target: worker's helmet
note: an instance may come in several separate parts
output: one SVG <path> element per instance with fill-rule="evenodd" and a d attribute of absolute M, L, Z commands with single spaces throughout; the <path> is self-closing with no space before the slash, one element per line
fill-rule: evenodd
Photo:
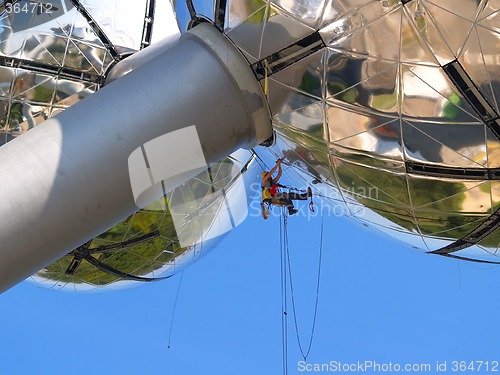
<path fill-rule="evenodd" d="M 262 179 L 263 178 L 269 173 L 266 171 L 264 171 L 261 175 Z"/>

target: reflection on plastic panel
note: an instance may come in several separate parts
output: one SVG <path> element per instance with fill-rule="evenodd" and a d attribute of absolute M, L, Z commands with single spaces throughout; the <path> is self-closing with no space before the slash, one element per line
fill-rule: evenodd
<path fill-rule="evenodd" d="M 351 111 L 345 110 L 332 106 L 328 106 L 327 113 L 327 117 L 331 146 L 342 155 L 349 154 L 364 154 L 372 157 L 365 160 L 370 164 L 381 166 L 388 163 L 380 163 L 378 159 L 390 159 L 403 160 L 402 145 L 400 130 L 400 121 L 397 119 L 386 118 L 379 116 L 369 116 Z"/>
<path fill-rule="evenodd" d="M 498 256 L 500 256 L 499 248 L 500 244 L 500 229 L 496 229 L 495 231 L 486 238 L 482 240 L 477 244 L 486 249 L 489 252 L 494 254 Z"/>
<path fill-rule="evenodd" d="M 124 47 L 130 50 L 139 50 L 140 46 L 146 9 L 146 2 L 139 2 L 131 0 L 81 0 L 82 4 L 116 47 Z"/>
<path fill-rule="evenodd" d="M 314 29 L 308 27 L 282 12 L 280 9 L 271 5 L 269 6 L 263 33 L 260 54 L 260 58 L 264 58 L 276 52 L 313 33 Z"/>
<path fill-rule="evenodd" d="M 434 210 L 440 210 L 444 212 L 452 212 L 456 213 L 465 212 L 480 212 L 491 213 L 491 204 L 490 191 L 488 182 L 467 180 L 467 181 L 446 178 L 426 177 L 411 175 L 409 173 L 408 178 L 409 188 L 413 205 L 416 208 L 422 208 Z"/>
<path fill-rule="evenodd" d="M 460 7 L 452 7 L 444 1 L 440 0 L 438 1 L 421 1 L 422 6 L 420 12 L 416 14 L 414 13 L 417 26 L 421 29 L 422 36 L 427 34 L 429 38 L 435 37 L 431 40 L 439 40 L 437 34 L 443 38 L 453 56 L 458 57 L 465 42 L 471 31 L 477 10 L 477 2 L 472 0 L 462 1 Z M 436 43 L 432 42 L 430 45 L 434 50 L 438 56 L 442 54 L 447 57 L 446 50 Z M 436 44 L 440 47 L 435 48 Z"/>
<path fill-rule="evenodd" d="M 263 31 L 264 26 L 268 16 L 268 6 L 264 6 L 258 10 L 240 24 L 232 29 L 228 31 L 227 35 L 238 47 L 240 49 L 257 60 L 260 59 L 260 49 Z"/>
<path fill-rule="evenodd" d="M 248 151 L 241 151 L 234 154 L 234 158 L 212 166 L 211 172 L 204 171 L 192 180 L 168 193 L 167 197 L 153 203 L 126 219 L 110 230 L 92 240 L 91 249 L 109 246 L 119 248 L 112 251 L 101 252 L 94 255 L 98 260 L 115 269 L 134 276 L 147 277 L 155 277 L 171 275 L 191 264 L 217 245 L 220 240 L 219 236 L 227 226 L 232 227 L 233 223 L 228 216 L 227 205 L 239 204 L 247 208 L 247 196 L 245 192 L 255 180 L 257 173 L 257 163 L 251 162 L 237 185 L 231 176 L 234 170 L 240 171 L 247 163 L 252 154 Z M 56 280 L 60 282 L 69 283 L 67 287 L 89 290 L 96 287 L 117 288 L 129 285 L 132 281 L 100 269 L 83 260 L 73 276 L 65 272 L 72 257 L 64 257 L 36 274 L 45 280 Z M 174 218 L 175 213 L 167 208 L 175 199 L 180 200 L 182 208 L 189 208 L 191 203 L 196 202 L 196 221 L 186 211 L 178 217 Z M 127 241 L 155 231 L 159 232 L 146 241 L 126 246 Z M 179 244 L 181 238 L 194 240 L 189 244 Z M 212 193 L 212 187 L 224 192 L 223 196 Z M 237 212 L 233 210 L 235 223 L 239 223 Z"/>
<path fill-rule="evenodd" d="M 254 0 L 250 1 L 232 0 L 228 0 L 228 8 L 229 12 L 226 16 L 226 20 L 225 31 L 227 32 L 242 23 L 246 20 L 254 16 L 259 17 L 258 13 L 267 6 L 267 2 L 264 0 Z"/>
<path fill-rule="evenodd" d="M 273 3 L 277 5 L 283 9 L 297 20 L 306 24 L 315 29 L 321 19 L 327 0 L 272 0 L 272 4 Z"/>
<path fill-rule="evenodd" d="M 427 247 L 428 251 L 433 251 L 444 247 L 449 245 L 454 242 L 453 241 L 452 239 L 447 239 L 435 237 L 427 236 L 422 236 L 423 240 L 425 243 Z"/>
<path fill-rule="evenodd" d="M 486 167 L 487 161 L 485 157 L 486 150 L 484 125 L 464 125 L 456 124 L 453 126 L 447 126 L 438 124 L 417 122 L 411 122 L 403 120 L 402 124 L 405 149 L 405 153 L 408 159 L 456 167 L 482 168 Z"/>
<path fill-rule="evenodd" d="M 473 246 L 462 250 L 452 253 L 452 255 L 465 258 L 477 260 L 483 260 L 487 262 L 500 262 L 500 256 L 494 253 L 497 249 L 491 249 L 477 246 Z"/>
<path fill-rule="evenodd" d="M 271 78 L 268 82 L 268 89 L 269 93 L 268 98 L 271 110 L 271 114 L 275 117 L 292 112 L 319 102 L 319 98 L 310 96 L 296 89 L 290 87 L 278 82 Z"/>
<path fill-rule="evenodd" d="M 382 17 L 386 14 L 402 6 L 399 2 L 394 0 L 382 1 L 337 1 L 329 0 L 326 5 L 325 11 L 321 25 L 321 33 L 324 39 L 327 44 L 334 44 L 336 40 L 343 38 L 350 34 L 355 32 L 360 29 Z"/>
<path fill-rule="evenodd" d="M 339 50 L 329 48 L 326 66 L 326 92 L 327 98 L 331 97 L 335 99 L 349 104 L 366 106 L 382 112 L 397 113 L 397 83 L 398 65 L 393 62 L 358 54 L 346 54 Z M 374 89 L 377 93 L 375 96 Z"/>
<path fill-rule="evenodd" d="M 433 210 L 425 210 L 415 209 L 414 211 L 421 233 L 424 235 L 434 236 L 456 240 L 463 237 L 476 228 L 489 216 L 485 214 L 460 214 L 452 212 Z"/>
<path fill-rule="evenodd" d="M 369 197 L 378 201 L 399 205 L 410 206 L 406 181 L 404 173 L 392 171 L 378 170 L 357 164 L 352 163 L 342 159 L 335 167 L 341 187 L 347 190 L 354 190 L 359 194 L 365 197 Z"/>
<path fill-rule="evenodd" d="M 291 126 L 310 134 L 311 137 L 318 139 L 324 139 L 323 132 L 323 106 L 321 102 L 318 102 L 291 112 L 286 113 L 275 117 L 275 119 L 289 126 Z"/>
<path fill-rule="evenodd" d="M 480 121 L 475 112 L 446 75 L 441 68 L 434 67 L 405 64 L 401 66 L 401 84 L 402 88 L 401 103 L 401 112 L 404 117 L 413 117 L 417 119 L 428 119 L 438 123 L 479 123 Z"/>
<path fill-rule="evenodd" d="M 407 19 L 411 20 L 412 26 L 422 41 L 432 52 L 439 63 L 443 65 L 453 60 L 455 57 L 449 45 L 448 40 L 453 44 L 453 41 L 448 38 L 445 40 L 443 36 L 446 30 L 446 25 L 445 16 L 443 19 L 439 19 L 439 26 L 445 26 L 443 27 L 438 27 L 435 22 L 436 19 L 432 12 L 427 8 L 424 1 L 405 3 L 405 11 Z M 463 31 L 463 30 L 459 32 L 455 32 L 450 36 L 454 38 Z"/>
<path fill-rule="evenodd" d="M 500 107 L 500 73 L 498 67 L 499 62 L 498 55 L 498 43 L 500 30 L 497 25 L 496 32 L 488 28 L 489 24 L 485 19 L 473 30 L 466 43 L 458 60 L 462 63 L 467 72 L 474 82 L 479 88 L 488 101 L 498 112 Z M 497 12 L 497 20 L 500 16 Z"/>
<path fill-rule="evenodd" d="M 290 66 L 272 75 L 272 79 L 292 88 L 300 91 L 312 97 L 323 98 L 323 71 L 322 60 L 324 51 L 318 51 Z M 271 96 L 274 94 L 270 91 L 269 95 Z"/>
<path fill-rule="evenodd" d="M 10 94 L 12 83 L 15 76 L 15 70 L 11 68 L 5 67 L 0 67 L 0 97 L 8 97 Z"/>

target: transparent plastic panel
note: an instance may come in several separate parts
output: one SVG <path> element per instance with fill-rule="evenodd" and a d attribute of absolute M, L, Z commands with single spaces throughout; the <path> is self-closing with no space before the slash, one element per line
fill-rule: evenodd
<path fill-rule="evenodd" d="M 428 177 L 408 175 L 408 179 L 412 203 L 414 208 L 454 213 L 466 213 L 491 214 L 492 210 L 490 193 L 490 189 L 488 181 L 474 181 L 470 180 L 466 181 L 447 178 Z"/>
<path fill-rule="evenodd" d="M 268 16 L 263 30 L 262 43 L 260 53 L 260 58 L 264 58 L 278 51 L 313 33 L 314 29 L 310 28 L 284 12 L 280 9 L 272 5 L 270 5 L 268 9 Z"/>
<path fill-rule="evenodd" d="M 439 164 L 454 167 L 485 168 L 487 162 L 484 157 L 486 151 L 485 132 L 484 125 L 454 125 L 456 126 L 419 122 L 411 122 L 404 120 L 402 121 L 403 133 L 403 137 L 405 148 L 405 154 L 408 159 L 434 164 Z"/>
<path fill-rule="evenodd" d="M 324 140 L 325 138 L 323 130 L 324 130 L 323 121 L 324 117 L 323 112 L 323 103 L 320 102 L 301 108 L 295 111 L 290 112 L 274 117 L 277 121 L 305 132 L 313 138 Z"/>
<path fill-rule="evenodd" d="M 258 9 L 247 18 L 244 21 L 227 32 L 228 37 L 237 45 L 237 47 L 255 59 L 259 60 L 262 37 L 264 26 L 268 16 L 268 4 L 263 7 Z M 260 5 L 260 0 L 257 4 Z"/>
<path fill-rule="evenodd" d="M 124 220 L 106 232 L 93 239 L 87 249 L 95 261 L 90 263 L 86 257 L 78 262 L 76 250 L 40 271 L 36 276 L 43 279 L 43 284 L 49 284 L 51 279 L 63 287 L 68 286 L 77 290 L 87 290 L 98 287 L 112 289 L 126 286 L 138 281 L 132 277 L 151 278 L 174 274 L 186 266 L 191 264 L 218 244 L 220 235 L 241 222 L 246 216 L 230 209 L 228 205 L 237 203 L 246 209 L 248 204 L 247 191 L 257 175 L 257 163 L 249 161 L 251 154 L 247 151 L 234 153 L 234 161 L 229 158 L 223 163 L 214 164 L 209 171 L 205 171 L 183 185 Z M 182 212 L 174 212 L 170 208 L 175 200 L 186 210 Z M 189 246 L 179 244 L 180 237 L 193 239 L 193 245 Z M 237 182 L 233 177 L 234 169 L 246 171 Z M 220 194 L 214 194 L 213 189 L 217 190 Z"/>
<path fill-rule="evenodd" d="M 69 67 L 78 70 L 95 74 L 102 74 L 113 60 L 106 48 L 82 15 L 74 8 L 47 23 L 40 24 L 32 28 L 12 33 L 9 19 L 2 20 L 5 26 L 1 29 L 3 34 L 0 43 L 0 54 L 29 60 L 48 65 Z"/>
<path fill-rule="evenodd" d="M 500 73 L 498 57 L 498 41 L 500 38 L 500 29 L 494 31 L 488 28 L 481 26 L 476 26 L 464 46 L 462 53 L 459 57 L 459 61 L 480 90 L 482 94 L 493 108 L 498 112 L 500 107 Z M 497 19 L 500 20 L 500 12 Z M 499 25 L 500 21 L 497 21 Z"/>
<path fill-rule="evenodd" d="M 351 108 L 354 112 L 368 113 L 378 116 L 398 116 L 399 112 L 399 65 L 393 62 L 364 56 L 358 54 L 346 53 L 340 50 L 329 50 L 328 59 L 326 65 L 326 94 L 331 103 L 343 103 L 345 108 Z"/>
<path fill-rule="evenodd" d="M 500 255 L 493 253 L 496 249 L 479 246 L 473 246 L 460 251 L 458 251 L 453 253 L 453 255 L 470 259 L 488 262 L 500 262 Z"/>
<path fill-rule="evenodd" d="M 271 111 L 272 117 L 278 116 L 298 110 L 312 104 L 319 102 L 321 98 L 314 97 L 296 89 L 278 82 L 271 78 L 268 81 L 268 100 Z"/>
<path fill-rule="evenodd" d="M 420 0 L 427 6 L 432 5 L 440 8 L 456 16 L 463 18 L 472 22 L 476 20 L 477 17 L 480 10 L 479 7 L 480 1 L 474 0 L 465 0 L 461 1 L 460 6 L 455 6 L 457 5 L 446 0 Z"/>
<path fill-rule="evenodd" d="M 284 10 L 294 18 L 305 24 L 306 24 L 313 28 L 316 28 L 320 22 L 325 8 L 327 4 L 327 0 L 271 0 L 271 2 L 277 5 Z"/>
<path fill-rule="evenodd" d="M 475 112 L 459 92 L 441 68 L 417 65 L 402 64 L 401 67 L 401 114 L 405 117 L 411 117 L 419 119 L 428 119 L 434 122 L 449 123 L 453 124 L 458 123 L 480 123 Z"/>
<path fill-rule="evenodd" d="M 402 161 L 393 159 L 391 155 L 374 154 L 363 150 L 358 150 L 341 146 L 337 144 L 333 144 L 331 147 L 331 151 L 332 157 L 338 158 L 338 164 L 342 160 L 349 160 L 368 167 L 396 172 L 397 173 L 401 173 L 405 171 L 405 166 Z"/>
<path fill-rule="evenodd" d="M 323 191 L 325 196 L 332 196 L 327 193 L 332 185 L 336 185 L 336 181 L 332 173 L 333 173 L 328 155 L 328 149 L 323 141 L 305 134 L 291 131 L 286 127 L 281 128 L 277 127 L 278 141 L 273 148 L 275 151 L 275 158 L 284 156 L 286 165 L 291 166 L 290 173 L 299 173 L 301 181 L 308 181 L 309 186 L 313 186 L 314 189 L 319 189 Z"/>
<path fill-rule="evenodd" d="M 380 135 L 390 136 L 392 138 L 398 138 L 399 130 L 399 119 L 390 117 L 378 116 L 374 115 L 357 112 L 357 111 L 335 106 L 327 101 L 327 118 L 329 133 L 329 138 L 330 142 L 337 142 L 349 138 L 357 136 L 367 131 L 380 127 Z"/>
<path fill-rule="evenodd" d="M 500 4 L 499 0 L 483 0 L 480 5 L 479 7 L 480 11 L 478 17 L 476 18 L 480 21 L 484 20 L 486 18 L 493 18 L 498 12 L 500 8 Z"/>
<path fill-rule="evenodd" d="M 420 3 L 422 11 L 422 18 L 431 20 L 455 57 L 459 56 L 460 52 L 472 29 L 473 23 L 477 9 L 477 2 L 473 0 L 466 0 L 461 2 L 459 7 L 448 2 L 440 0 L 436 1 L 429 1 L 421 0 Z M 442 48 L 434 50 L 443 52 L 446 51 Z M 422 21 L 417 19 L 417 23 Z"/>
<path fill-rule="evenodd" d="M 500 181 L 496 180 L 489 181 L 490 187 L 491 198 L 492 212 L 496 212 L 500 207 Z"/>
<path fill-rule="evenodd" d="M 393 124 L 386 124 L 352 137 L 335 142 L 332 146 L 333 147 L 340 150 L 345 150 L 349 149 L 360 150 L 366 157 L 366 163 L 369 165 L 374 165 L 377 159 L 383 159 L 392 158 L 402 160 L 402 153 L 401 140 L 397 136 L 395 137 L 386 136 L 386 132 L 393 128 Z"/>
<path fill-rule="evenodd" d="M 384 234 L 388 235 L 392 238 L 397 240 L 404 244 L 408 245 L 414 249 L 422 251 L 429 251 L 429 250 L 421 235 L 416 231 L 399 230 L 395 230 L 382 224 L 369 223 L 361 219 L 361 224 L 368 228 Z"/>
<path fill-rule="evenodd" d="M 439 61 L 434 53 L 428 44 L 428 39 L 425 37 L 423 38 L 420 32 L 420 25 L 416 25 L 413 21 L 414 16 L 405 11 L 402 13 L 401 24 L 401 35 L 400 33 L 401 49 L 400 60 L 401 62 L 418 64 L 436 66 L 452 60 L 452 56 L 449 55 Z"/>
<path fill-rule="evenodd" d="M 358 212 L 356 216 L 366 222 L 380 226 L 399 232 L 406 232 L 414 234 L 418 234 L 418 226 L 413 214 L 412 210 L 399 206 L 387 204 L 383 205 L 376 201 L 373 202 L 366 199 L 362 201 L 364 210 L 357 210 Z"/>
<path fill-rule="evenodd" d="M 308 96 L 315 97 L 321 100 L 323 93 L 323 87 L 324 83 L 323 74 L 323 57 L 324 51 L 319 51 L 312 54 L 292 65 L 274 74 L 270 78 L 270 80 L 276 81 L 286 86 L 293 88 L 298 91 L 302 92 Z M 270 97 L 274 96 L 270 89 L 269 95 Z M 280 98 L 275 96 L 274 100 L 278 101 Z M 276 103 L 273 107 L 277 107 Z"/>
<path fill-rule="evenodd" d="M 334 38 L 328 45 L 333 48 L 377 58 L 397 62 L 401 61 L 400 60 L 402 9 L 397 9 L 388 13 L 368 24 L 364 26 L 354 19 L 350 19 L 342 26 L 334 30 L 339 37 Z M 357 18 L 363 18 L 361 15 Z M 355 26 L 351 26 L 354 22 Z"/>
<path fill-rule="evenodd" d="M 265 0 L 252 0 L 248 1 L 232 0 L 228 0 L 228 12 L 226 15 L 226 19 L 225 32 L 227 32 L 234 28 L 253 16 L 258 14 L 262 9 L 266 7 L 267 3 Z"/>
<path fill-rule="evenodd" d="M 487 148 L 487 154 L 482 157 L 487 159 L 487 166 L 490 168 L 500 168 L 500 144 L 497 137 L 494 135 L 490 129 L 486 128 Z"/>
<path fill-rule="evenodd" d="M 334 166 L 341 186 L 344 190 L 354 191 L 357 196 L 365 197 L 375 201 L 384 202 L 408 208 L 411 204 L 408 194 L 408 190 L 404 173 L 397 173 L 396 171 L 378 170 L 339 159 L 338 163 Z"/>
<path fill-rule="evenodd" d="M 320 25 L 320 33 L 327 44 L 335 45 L 337 40 L 347 37 L 352 33 L 357 33 L 361 29 L 383 17 L 387 14 L 399 10 L 402 6 L 397 0 L 377 1 L 372 0 L 352 1 L 348 1 L 328 0 L 326 6 L 322 22 Z"/>
<path fill-rule="evenodd" d="M 180 34 L 179 28 L 177 24 L 175 14 L 170 0 L 155 0 L 155 6 L 153 24 L 152 40 L 151 41 L 152 43 L 156 43 L 165 38 Z"/>
<path fill-rule="evenodd" d="M 359 54 L 347 53 L 341 50 L 332 49 L 328 49 L 328 55 L 326 63 L 326 92 L 327 98 L 331 98 L 354 105 L 368 107 L 385 112 L 397 112 L 397 98 L 398 66 L 396 63 Z"/>
<path fill-rule="evenodd" d="M 133 50 L 139 50 L 140 48 L 146 10 L 146 1 L 140 2 L 129 0 L 81 0 L 82 4 L 115 46 Z"/>
<path fill-rule="evenodd" d="M 9 97 L 15 77 L 15 69 L 6 67 L 0 67 L 0 97 Z"/>
<path fill-rule="evenodd" d="M 425 7 L 423 1 L 412 1 L 404 5 L 405 7 L 406 17 L 411 20 L 412 26 L 417 33 L 422 41 L 432 52 L 441 65 L 445 64 L 451 61 L 456 57 L 448 43 L 444 38 L 441 28 L 436 24 L 431 12 Z"/>
<path fill-rule="evenodd" d="M 495 230 L 489 235 L 478 243 L 479 246 L 485 249 L 489 252 L 495 254 L 496 256 L 500 256 L 500 250 L 499 252 L 500 242 L 500 228 L 498 228 Z"/>

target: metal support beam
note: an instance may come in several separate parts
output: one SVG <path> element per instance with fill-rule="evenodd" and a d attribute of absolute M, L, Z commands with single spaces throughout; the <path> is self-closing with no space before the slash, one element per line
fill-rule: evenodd
<path fill-rule="evenodd" d="M 153 30 L 154 18 L 155 9 L 156 3 L 155 5 L 155 0 L 146 0 L 146 10 L 144 19 L 143 34 L 142 32 L 141 44 L 140 48 L 141 50 L 147 47 L 151 44 Z"/>
<path fill-rule="evenodd" d="M 99 75 L 81 71 L 74 69 L 52 65 L 31 60 L 17 58 L 17 57 L 0 56 L 0 66 L 3 66 L 13 68 L 19 68 L 33 72 L 53 75 L 61 78 L 86 82 L 93 83 L 100 85 L 104 82 L 104 77 Z"/>
<path fill-rule="evenodd" d="M 325 44 L 321 37 L 320 33 L 316 31 L 291 45 L 251 65 L 254 71 L 256 76 L 259 80 L 263 80 L 266 76 L 270 76 L 292 65 L 298 61 L 324 48 Z"/>
<path fill-rule="evenodd" d="M 0 179 L 3 191 L 8 193 L 0 195 L 0 217 L 7 218 L 0 227 L 0 293 L 108 229 L 137 210 L 129 168 L 129 157 L 150 142 L 195 126 L 203 156 L 208 164 L 216 162 L 240 148 L 252 148 L 272 135 L 270 114 L 264 94 L 247 62 L 238 50 L 212 25 L 204 23 L 183 34 L 177 44 L 53 118 L 43 123 L 0 148 Z M 161 151 L 170 155 L 158 161 L 182 170 L 191 144 L 183 143 Z M 177 175 L 167 187 L 171 189 L 198 173 L 189 171 Z"/>
<path fill-rule="evenodd" d="M 486 168 L 454 167 L 415 162 L 411 161 L 405 161 L 406 173 L 416 175 L 444 178 L 491 181 L 489 180 L 500 180 L 500 168 Z"/>
<path fill-rule="evenodd" d="M 489 102 L 478 86 L 473 81 L 458 60 L 455 60 L 442 67 L 445 72 L 478 115 L 479 117 L 484 123 L 493 133 L 500 141 L 500 116 Z"/>

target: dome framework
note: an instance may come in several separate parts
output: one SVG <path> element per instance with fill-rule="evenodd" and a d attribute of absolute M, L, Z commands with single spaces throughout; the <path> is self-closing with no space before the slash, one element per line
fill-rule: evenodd
<path fill-rule="evenodd" d="M 277 140 L 271 147 L 254 150 L 264 158 L 286 156 L 293 167 L 286 171 L 290 179 L 299 183 L 323 182 L 313 186 L 325 204 L 337 208 L 356 222 L 397 238 L 420 250 L 455 258 L 496 263 L 500 238 L 500 119 L 500 66 L 497 60 L 499 13 L 500 4 L 497 0 L 465 1 L 458 8 L 444 0 L 378 1 L 356 0 L 230 0 L 194 1 L 174 3 L 178 25 L 183 32 L 201 22 L 211 22 L 228 36 L 247 59 L 268 98 Z M 98 90 L 105 82 L 107 74 L 117 62 L 157 41 L 168 34 L 158 26 L 167 22 L 168 2 L 156 0 L 140 2 L 75 0 L 67 1 L 67 12 L 53 21 L 16 31 L 13 15 L 7 13 L 7 5 L 24 2 L 0 1 L 0 142 L 5 143 Z M 114 244 L 140 237 L 140 232 L 117 239 Z M 163 247 L 152 240 L 144 243 L 152 248 Z M 93 284 L 87 277 L 72 282 Z M 175 243 L 175 234 L 169 234 L 167 243 Z M 134 270 L 136 277 L 144 276 L 144 270 Z M 160 230 L 152 225 L 150 233 Z M 132 217 L 148 214 L 140 211 Z"/>

